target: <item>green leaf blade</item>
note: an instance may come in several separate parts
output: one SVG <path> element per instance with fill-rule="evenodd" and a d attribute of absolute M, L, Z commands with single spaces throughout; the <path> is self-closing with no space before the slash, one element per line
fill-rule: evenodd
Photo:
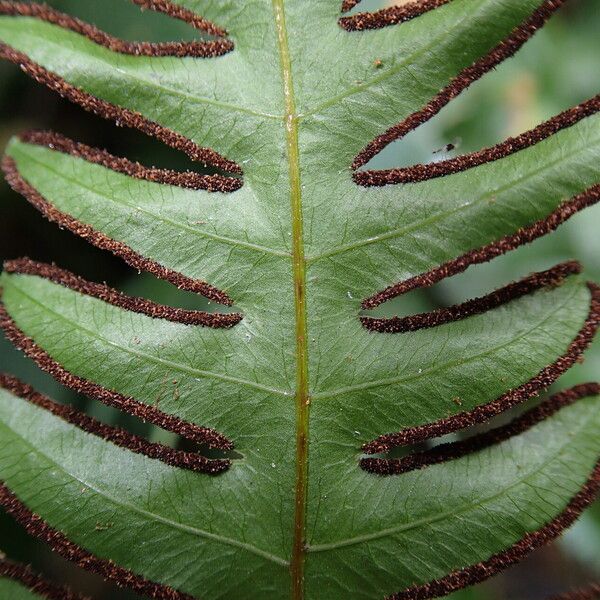
<path fill-rule="evenodd" d="M 381 583 L 385 579 L 385 593 L 390 594 L 415 584 L 424 584 L 444 576 L 452 570 L 465 568 L 513 545 L 528 533 L 536 531 L 558 516 L 589 478 L 596 465 L 600 448 L 596 432 L 599 425 L 598 396 L 561 410 L 559 414 L 521 435 L 497 446 L 457 460 L 399 476 L 386 478 L 347 471 L 343 480 L 321 491 L 321 497 L 312 501 L 336 506 L 335 514 L 311 531 L 309 554 L 309 590 L 313 597 L 318 597 L 317 590 L 344 589 L 358 598 L 371 598 L 381 595 Z M 366 570 L 358 566 L 373 562 L 374 556 L 379 566 L 378 571 Z M 339 491 L 344 488 L 352 490 L 352 505 L 346 504 L 348 495 Z"/>
<path fill-rule="evenodd" d="M 49 147 L 13 139 L 9 147 L 9 180 L 18 177 L 49 204 L 45 214 L 84 238 L 127 259 L 129 250 L 167 280 L 210 284 L 226 294 L 243 319 L 229 330 L 194 326 L 131 311 L 35 275 L 4 273 L 1 278 L 3 306 L 21 334 L 10 334 L 45 368 L 76 391 L 81 381 L 188 424 L 212 428 L 234 443 L 237 454 L 228 471 L 215 478 L 171 466 L 118 447 L 0 389 L 0 477 L 25 506 L 86 551 L 166 587 L 165 595 L 183 593 L 208 600 L 220 598 L 379 598 L 489 559 L 560 515 L 589 478 L 600 453 L 598 397 L 582 400 L 520 435 L 476 453 L 394 477 L 380 478 L 361 469 L 362 446 L 380 436 L 471 414 L 531 382 L 551 364 L 561 373 L 584 349 L 570 350 L 574 340 L 591 336 L 599 315 L 591 309 L 590 288 L 574 276 L 480 314 L 400 335 L 369 332 L 360 319 L 362 301 L 388 286 L 421 275 L 564 210 L 564 203 L 600 181 L 597 113 L 525 150 L 442 179 L 371 189 L 356 185 L 349 166 L 357 152 L 384 130 L 419 110 L 464 69 L 493 48 L 540 5 L 540 0 L 455 0 L 406 23 L 375 31 L 350 34 L 338 25 L 339 0 L 296 2 L 178 0 L 178 4 L 226 26 L 235 49 L 218 59 L 133 56 L 109 50 L 80 35 L 35 19 L 0 16 L 0 40 L 83 93 L 136 126 L 193 157 L 206 145 L 238 164 L 243 185 L 233 193 L 208 192 L 133 177 Z M 517 399 L 524 400 L 556 379 L 544 377 Z"/>
<path fill-rule="evenodd" d="M 3 577 L 0 581 L 0 594 L 7 598 L 11 598 L 11 600 L 39 600 L 43 599 L 43 596 L 37 594 L 26 588 L 23 584 Z"/>
<path fill-rule="evenodd" d="M 216 479 L 174 468 L 116 447 L 90 434 L 85 433 L 4 390 L 0 390 L 0 407 L 2 426 L 2 458 L 0 478 L 29 508 L 76 543 L 101 558 L 111 558 L 120 565 L 146 577 L 192 594 L 223 598 L 240 595 L 247 586 L 260 588 L 267 598 L 278 598 L 288 587 L 285 555 L 277 556 L 274 551 L 284 552 L 285 535 L 279 515 L 271 510 L 273 499 L 271 491 L 254 482 L 254 472 L 259 467 L 250 457 Z M 249 521 L 244 514 L 249 510 L 263 518 Z M 189 556 L 194 556 L 194 569 L 189 569 Z M 269 536 L 269 542 L 264 544 L 257 540 Z M 232 567 L 239 576 L 230 578 Z M 115 543 L 122 549 L 115 553 Z M 71 508 L 64 514 L 64 505 Z"/>
<path fill-rule="evenodd" d="M 229 291 L 237 301 L 243 303 L 245 298 L 264 294 L 264 288 L 275 285 L 258 276 L 258 270 L 276 279 L 285 277 L 290 255 L 289 242 L 282 233 L 281 227 L 263 207 L 248 186 L 229 194 L 195 190 L 135 179 L 102 166 L 50 149 L 13 140 L 7 152 L 14 161 L 19 175 L 56 209 L 116 241 L 124 243 L 137 253 L 191 278 L 204 280 Z M 249 289 L 248 282 L 255 279 L 255 290 Z"/>

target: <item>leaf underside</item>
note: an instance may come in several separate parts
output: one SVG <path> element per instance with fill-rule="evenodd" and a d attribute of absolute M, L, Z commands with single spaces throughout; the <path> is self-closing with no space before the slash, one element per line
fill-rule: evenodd
<path fill-rule="evenodd" d="M 397 462 L 388 451 L 479 424 L 543 391 L 579 358 L 594 336 L 600 314 L 600 290 L 580 277 L 580 266 L 570 262 L 459 306 L 406 319 L 372 319 L 361 312 L 412 289 L 426 287 L 552 231 L 574 213 L 600 200 L 600 100 L 596 97 L 513 141 L 448 162 L 379 172 L 364 167 L 379 149 L 430 119 L 463 89 L 520 48 L 564 2 L 557 0 L 422 0 L 374 15 L 341 16 L 339 0 L 133 1 L 171 15 L 212 36 L 209 41 L 167 44 L 127 43 L 38 5 L 0 1 L 0 55 L 85 109 L 148 133 L 218 171 L 212 176 L 150 168 L 50 133 L 30 133 L 11 140 L 3 165 L 9 183 L 49 219 L 138 268 L 223 305 L 217 313 L 186 311 L 127 296 L 53 267 L 26 260 L 8 262 L 2 275 L 0 322 L 10 340 L 65 385 L 221 452 L 236 450 L 235 458 L 209 458 L 161 447 L 68 411 L 8 376 L 0 379 L 0 503 L 35 536 L 78 564 L 152 598 L 428 599 L 485 579 L 561 533 L 592 499 L 599 484 L 600 420 L 598 385 L 589 384 L 548 401 L 504 430 Z M 5 575 L 0 581 L 2 596 L 33 598 L 31 584 Z"/>

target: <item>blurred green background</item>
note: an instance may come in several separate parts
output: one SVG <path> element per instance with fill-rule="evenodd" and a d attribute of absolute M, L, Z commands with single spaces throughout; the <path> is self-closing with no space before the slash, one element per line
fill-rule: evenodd
<path fill-rule="evenodd" d="M 374 166 L 383 167 L 431 161 L 478 149 L 529 129 L 555 114 L 600 92 L 600 2 L 596 0 L 571 0 L 518 55 L 481 80 L 431 122 L 390 147 L 374 160 Z M 128 293 L 179 306 L 205 308 L 201 299 L 179 292 L 168 285 L 127 268 L 122 262 L 46 222 L 40 215 L 2 181 L 0 185 L 0 260 L 22 256 L 56 263 L 92 280 L 105 281 Z M 194 168 L 182 156 L 133 131 L 122 129 L 84 112 L 32 82 L 14 66 L 0 63 L 0 147 L 4 147 L 12 135 L 31 128 L 54 129 L 75 139 L 151 165 L 178 168 Z M 575 217 L 554 234 L 486 265 L 478 266 L 425 292 L 414 292 L 385 310 L 400 315 L 455 303 L 488 291 L 528 273 L 573 257 L 583 262 L 588 276 L 600 282 L 600 205 Z M 600 577 L 600 506 L 598 502 L 558 543 L 539 551 L 518 566 L 475 588 L 451 596 L 455 600 L 540 600 Z M 184 25 L 152 12 L 141 12 L 127 0 L 53 0 L 50 5 L 80 17 L 113 34 L 131 40 L 194 39 L 194 32 Z M 135 598 L 76 568 L 50 553 L 44 546 L 28 538 L 7 516 L 0 513 L 0 548 L 11 557 L 29 562 L 55 580 L 68 580 L 77 589 L 99 600 Z M 177 439 L 107 407 L 75 395 L 57 385 L 11 347 L 4 339 L 0 339 L 0 369 L 17 375 L 61 402 L 71 403 L 102 419 L 164 443 L 179 444 Z M 584 361 L 561 379 L 555 388 L 600 378 L 600 345 L 597 341 Z M 384 4 L 380 1 L 363 1 L 362 10 Z M 452 153 L 444 153 L 447 143 L 457 146 Z"/>

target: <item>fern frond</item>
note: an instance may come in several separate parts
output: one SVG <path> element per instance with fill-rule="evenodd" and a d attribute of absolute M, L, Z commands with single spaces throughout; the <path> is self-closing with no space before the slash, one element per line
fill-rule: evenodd
<path fill-rule="evenodd" d="M 199 451 L 174 449 L 133 435 L 50 400 L 10 376 L 0 377 L 0 503 L 27 531 L 76 564 L 147 597 L 170 599 L 422 599 L 440 596 L 490 577 L 561 534 L 592 500 L 599 484 L 600 428 L 599 385 L 590 383 L 564 391 L 491 431 L 398 458 L 392 451 L 483 423 L 544 392 L 584 354 L 600 323 L 600 291 L 580 275 L 582 267 L 572 260 L 457 305 L 400 318 L 363 313 L 413 290 L 422 289 L 539 239 L 600 199 L 600 104 L 597 96 L 498 146 L 438 163 L 377 171 L 366 164 L 388 144 L 427 122 L 473 83 L 516 53 L 565 2 L 561 0 L 423 0 L 373 13 L 345 14 L 359 1 L 223 0 L 132 0 L 135 4 L 183 21 L 205 36 L 193 42 L 129 42 L 39 4 L 0 1 L 0 54 L 42 84 L 92 113 L 151 136 L 214 171 L 210 174 L 150 167 L 50 132 L 30 132 L 10 141 L 3 164 L 10 185 L 51 221 L 138 269 L 224 306 L 217 312 L 183 309 L 132 296 L 51 265 L 21 258 L 4 264 L 0 325 L 13 343 L 64 386 L 202 445 Z"/>

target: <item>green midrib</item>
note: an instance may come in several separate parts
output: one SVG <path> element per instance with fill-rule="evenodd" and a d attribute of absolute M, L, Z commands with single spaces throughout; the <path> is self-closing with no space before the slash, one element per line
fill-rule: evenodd
<path fill-rule="evenodd" d="M 306 298 L 306 259 L 304 250 L 302 200 L 300 178 L 300 164 L 298 138 L 298 126 L 299 120 L 296 109 L 291 63 L 285 17 L 284 0 L 272 0 L 280 59 L 285 105 L 285 133 L 288 158 L 290 193 L 292 237 L 292 257 L 294 296 L 296 352 L 296 389 L 295 398 L 296 420 L 296 470 L 294 512 L 294 529 L 290 567 L 291 581 L 291 597 L 295 600 L 301 600 L 304 596 L 304 565 L 306 552 L 305 535 L 308 462 L 308 416 L 310 400 L 309 393 L 308 372 L 307 323 Z"/>

